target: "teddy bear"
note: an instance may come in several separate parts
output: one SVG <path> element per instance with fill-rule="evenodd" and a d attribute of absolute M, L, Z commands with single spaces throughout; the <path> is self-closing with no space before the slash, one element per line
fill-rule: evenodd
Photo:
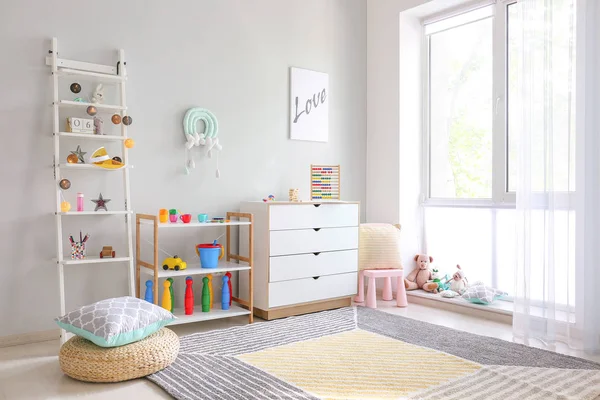
<path fill-rule="evenodd" d="M 404 280 L 405 288 L 408 290 L 413 290 L 421 288 L 424 288 L 425 285 L 428 285 L 428 281 L 432 279 L 432 273 L 430 267 L 430 263 L 433 262 L 433 258 L 425 254 L 419 254 L 415 255 L 414 259 L 417 265 L 417 268 L 410 272 L 408 276 Z"/>

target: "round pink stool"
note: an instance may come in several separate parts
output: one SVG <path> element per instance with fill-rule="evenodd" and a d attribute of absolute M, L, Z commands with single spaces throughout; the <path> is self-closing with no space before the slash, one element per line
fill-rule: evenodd
<path fill-rule="evenodd" d="M 403 270 L 399 269 L 390 269 L 388 270 L 382 269 L 376 270 L 363 270 L 359 271 L 358 280 L 358 293 L 353 300 L 358 303 L 364 302 L 364 277 L 369 277 L 367 293 L 366 307 L 373 308 L 377 308 L 376 299 L 376 278 L 385 278 L 382 296 L 383 300 L 393 300 L 391 278 L 397 278 L 397 286 L 396 301 L 398 307 L 405 307 L 408 305 L 403 278 Z"/>

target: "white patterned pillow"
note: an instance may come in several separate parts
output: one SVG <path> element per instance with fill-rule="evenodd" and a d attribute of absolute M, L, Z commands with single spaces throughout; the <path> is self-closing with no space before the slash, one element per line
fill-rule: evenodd
<path fill-rule="evenodd" d="M 143 300 L 133 297 L 125 297 L 106 299 L 77 309 L 55 320 L 62 329 L 83 337 L 102 347 L 113 347 L 120 346 L 138 341 L 157 331 L 177 318 L 165 309 Z"/>
<path fill-rule="evenodd" d="M 402 268 L 401 260 L 399 230 L 394 225 L 382 223 L 367 223 L 360 225 L 359 264 L 359 269 L 385 269 Z"/>
<path fill-rule="evenodd" d="M 507 295 L 507 293 L 497 289 L 483 285 L 473 285 L 468 287 L 462 297 L 468 301 L 472 303 L 481 304 L 489 304 L 493 303 L 496 299 Z"/>

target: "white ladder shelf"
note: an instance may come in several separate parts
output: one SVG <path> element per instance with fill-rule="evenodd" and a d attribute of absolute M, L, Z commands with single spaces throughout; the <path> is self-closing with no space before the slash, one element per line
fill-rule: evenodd
<path fill-rule="evenodd" d="M 55 214 L 57 242 L 57 255 L 56 262 L 58 270 L 58 279 L 60 298 L 60 314 L 65 315 L 65 294 L 64 265 L 72 265 L 106 263 L 128 263 L 128 288 L 130 297 L 135 295 L 135 287 L 134 264 L 132 242 L 133 220 L 133 211 L 131 210 L 128 149 L 124 146 L 124 142 L 127 138 L 127 126 L 122 123 L 120 135 L 112 135 L 74 134 L 60 131 L 60 115 L 59 110 L 65 108 L 86 108 L 91 104 L 59 99 L 59 76 L 68 76 L 100 83 L 115 84 L 119 87 L 120 101 L 119 105 L 94 104 L 100 112 L 116 113 L 123 117 L 127 109 L 126 96 L 126 82 L 127 78 L 125 57 L 123 49 L 118 50 L 118 62 L 116 67 L 64 59 L 59 58 L 57 38 L 53 38 L 51 50 L 46 58 L 46 65 L 51 67 L 53 87 L 53 123 L 54 157 L 53 165 L 56 188 L 56 210 Z M 107 215 L 124 216 L 127 241 L 127 253 L 126 257 L 108 258 L 101 258 L 93 256 L 87 256 L 82 260 L 73 260 L 64 256 L 63 251 L 63 240 L 62 217 L 83 216 L 84 215 Z M 125 205 L 123 211 L 102 212 L 61 212 L 61 191 L 59 183 L 62 178 L 62 169 L 71 170 L 110 172 L 120 171 L 123 175 L 123 185 Z M 60 146 L 61 138 L 75 137 L 96 142 L 104 140 L 109 141 L 119 141 L 123 142 L 121 158 L 126 167 L 118 170 L 104 170 L 88 164 L 60 164 Z M 66 332 L 61 329 L 61 345 L 66 339 Z"/>

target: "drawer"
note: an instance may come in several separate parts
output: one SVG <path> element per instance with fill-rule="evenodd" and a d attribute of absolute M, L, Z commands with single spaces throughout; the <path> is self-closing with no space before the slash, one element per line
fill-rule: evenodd
<path fill-rule="evenodd" d="M 277 205 L 270 205 L 270 230 L 302 229 L 311 228 L 343 227 L 352 226 L 358 226 L 359 222 L 359 204 L 330 204 L 322 203 L 320 204 Z"/>
<path fill-rule="evenodd" d="M 358 270 L 358 250 L 341 251 L 302 254 L 287 256 L 270 257 L 270 270 L 269 281 L 273 282 L 306 278 L 344 273 L 355 272 Z"/>
<path fill-rule="evenodd" d="M 309 278 L 269 283 L 269 308 L 277 307 L 327 299 L 355 295 L 357 291 L 357 272 L 343 274 L 322 276 L 317 279 Z"/>
<path fill-rule="evenodd" d="M 270 232 L 270 256 L 275 256 L 301 254 L 319 252 L 358 249 L 358 227 L 347 227 L 345 228 L 333 228 L 293 230 L 273 231 Z"/>

